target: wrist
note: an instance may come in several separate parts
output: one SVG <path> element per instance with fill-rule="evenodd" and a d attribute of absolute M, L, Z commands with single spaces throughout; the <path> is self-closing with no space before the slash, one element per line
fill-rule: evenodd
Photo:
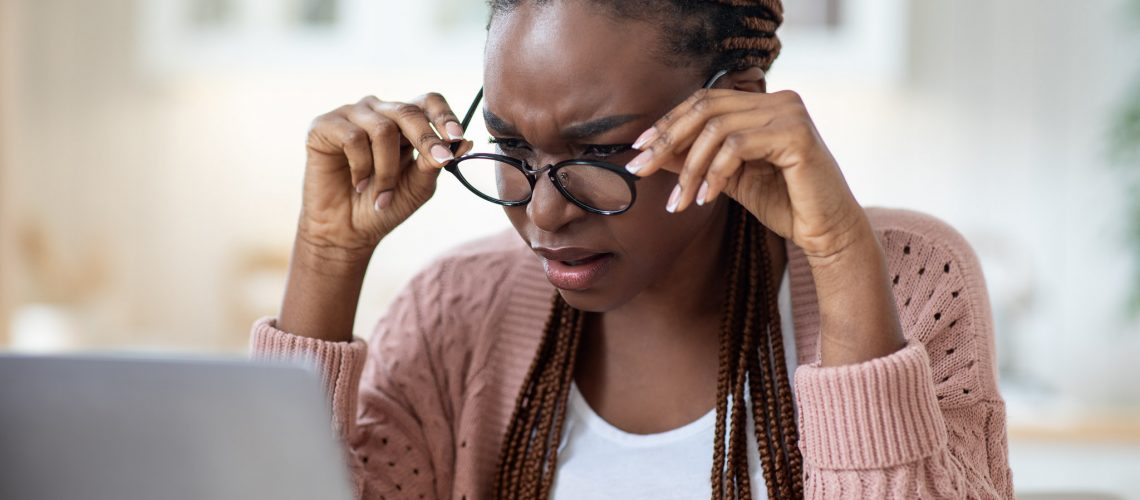
<path fill-rule="evenodd" d="M 317 275 L 333 278 L 351 278 L 358 275 L 363 276 L 374 252 L 375 246 L 367 246 L 349 247 L 331 244 L 321 239 L 310 236 L 300 229 L 295 240 L 290 265 L 290 272 L 307 272 Z"/>
<path fill-rule="evenodd" d="M 835 366 L 863 362 L 893 353 L 906 344 L 899 321 L 885 256 L 874 232 L 868 223 L 865 228 L 845 236 L 847 243 L 841 250 L 828 254 L 826 258 L 809 259 L 816 290 L 821 320 L 821 361 L 823 366 Z"/>
<path fill-rule="evenodd" d="M 290 263 L 285 292 L 277 325 L 280 330 L 296 335 L 330 341 L 351 341 L 357 306 L 371 251 L 366 252 L 325 245 L 316 245 L 298 234 Z"/>
<path fill-rule="evenodd" d="M 826 238 L 830 242 L 829 249 L 810 253 L 804 253 L 815 280 L 844 280 L 854 274 L 865 274 L 872 270 L 867 267 L 881 267 L 885 271 L 885 258 L 873 229 L 865 215 L 861 211 L 842 233 Z"/>

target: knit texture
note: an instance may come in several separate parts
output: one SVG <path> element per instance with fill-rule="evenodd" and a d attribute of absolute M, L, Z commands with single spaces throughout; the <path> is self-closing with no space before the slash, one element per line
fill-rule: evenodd
<path fill-rule="evenodd" d="M 948 225 L 929 216 L 909 211 L 871 208 L 866 210 L 886 255 L 907 346 L 893 354 L 856 365 L 819 367 L 819 315 L 810 270 L 802 251 L 788 243 L 789 273 L 798 362 L 794 382 L 807 498 L 1012 498 L 1004 407 L 997 387 L 992 316 L 979 263 L 966 241 Z M 335 343 L 302 338 L 277 330 L 271 317 L 254 324 L 251 347 L 254 357 L 276 359 L 301 357 L 315 363 L 327 389 L 334 414 L 333 425 L 346 443 L 358 498 L 432 498 L 473 499 L 492 498 L 491 485 L 501 443 L 515 399 L 536 350 L 553 292 L 538 261 L 512 231 L 471 243 L 438 259 L 410 282 L 377 325 L 370 341 Z"/>

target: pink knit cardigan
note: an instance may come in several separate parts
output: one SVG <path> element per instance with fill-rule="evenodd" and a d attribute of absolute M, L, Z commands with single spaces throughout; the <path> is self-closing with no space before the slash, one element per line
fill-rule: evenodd
<path fill-rule="evenodd" d="M 790 284 L 798 360 L 794 385 L 804 469 L 805 495 L 810 498 L 1012 498 L 1011 474 L 1008 465 L 1004 405 L 996 380 L 993 327 L 988 296 L 977 259 L 963 237 L 938 219 L 907 210 L 867 209 L 885 253 L 908 346 L 895 353 L 860 364 L 826 368 L 818 366 L 819 313 L 810 269 L 801 250 L 788 244 Z M 329 342 L 296 336 L 277 330 L 271 317 L 256 322 L 252 335 L 253 356 L 269 359 L 304 357 L 316 362 L 331 398 L 335 427 L 347 444 L 358 498 L 448 498 L 461 500 L 489 498 L 501 442 L 523 378 L 535 352 L 554 291 L 533 255 L 512 232 L 481 240 L 442 257 L 412 280 L 378 323 L 371 341 Z"/>

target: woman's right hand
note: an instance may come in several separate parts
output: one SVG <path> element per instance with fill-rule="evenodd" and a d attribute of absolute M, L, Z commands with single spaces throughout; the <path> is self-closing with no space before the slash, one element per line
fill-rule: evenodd
<path fill-rule="evenodd" d="M 463 132 L 452 110 L 439 94 L 429 93 L 408 103 L 382 101 L 370 96 L 316 118 L 308 134 L 302 208 L 283 302 L 277 324 L 278 329 L 300 336 L 336 341 L 351 341 L 355 314 L 368 262 L 378 242 L 421 206 L 434 194 L 439 168 L 454 156 L 448 145 L 460 142 L 457 155 L 470 150 L 473 144 L 461 138 Z M 447 136 L 443 140 L 435 130 Z"/>
<path fill-rule="evenodd" d="M 428 93 L 408 103 L 383 101 L 370 96 L 317 117 L 313 122 L 307 137 L 307 162 L 304 181 L 302 210 L 298 228 L 298 242 L 341 255 L 348 254 L 367 258 L 380 240 L 406 219 L 433 195 L 440 167 L 454 157 L 449 145 L 463 140 L 459 121 L 443 97 L 436 93 Z M 471 143 L 464 140 L 459 149 L 460 154 L 470 149 Z"/>

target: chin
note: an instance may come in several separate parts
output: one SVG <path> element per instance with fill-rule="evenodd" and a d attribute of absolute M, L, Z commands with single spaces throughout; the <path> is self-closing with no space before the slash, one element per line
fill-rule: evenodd
<path fill-rule="evenodd" d="M 604 313 L 615 309 L 629 301 L 630 297 L 615 290 L 609 290 L 599 287 L 582 290 L 570 290 L 558 289 L 558 292 L 571 307 L 582 311 L 596 313 Z"/>

